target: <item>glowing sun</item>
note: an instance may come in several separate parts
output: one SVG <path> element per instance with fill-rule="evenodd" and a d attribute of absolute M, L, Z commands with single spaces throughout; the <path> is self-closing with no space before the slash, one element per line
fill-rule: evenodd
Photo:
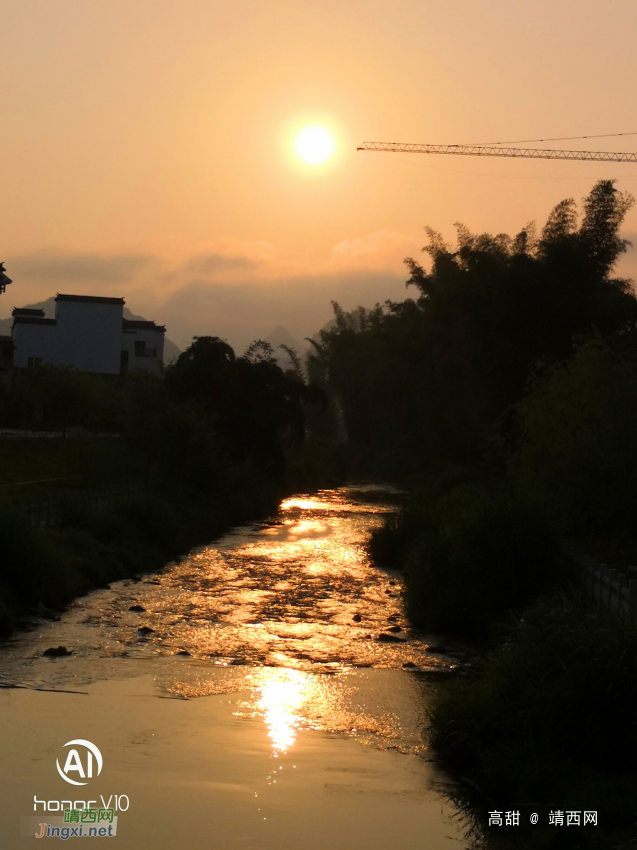
<path fill-rule="evenodd" d="M 295 145 L 296 152 L 300 159 L 309 164 L 319 164 L 325 162 L 333 154 L 335 147 L 334 139 L 327 129 L 320 126 L 311 126 L 305 128 L 296 136 Z"/>

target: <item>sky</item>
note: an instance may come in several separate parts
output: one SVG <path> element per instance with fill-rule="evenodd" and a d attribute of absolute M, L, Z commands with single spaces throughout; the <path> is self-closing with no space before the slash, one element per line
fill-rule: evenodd
<path fill-rule="evenodd" d="M 330 319 L 332 299 L 347 308 L 406 298 L 404 257 L 419 257 L 428 225 L 453 241 L 454 222 L 461 221 L 473 232 L 517 232 L 531 219 L 542 225 L 552 207 L 566 196 L 581 200 L 599 178 L 616 178 L 618 187 L 637 195 L 637 165 L 554 161 L 531 161 L 356 152 L 360 141 L 474 143 L 613 133 L 637 133 L 635 102 L 637 5 L 633 0 L 535 0 L 530 4 L 507 0 L 293 0 L 0 0 L 3 40 L 1 52 L 0 256 L 14 282 L 0 298 L 0 319 L 14 307 L 43 300 L 58 292 L 124 297 L 131 311 L 167 325 L 167 335 L 184 348 L 194 335 L 220 335 L 239 350 L 282 324 L 297 339 L 312 335 Z M 334 135 L 335 155 L 322 165 L 303 164 L 294 153 L 295 134 L 308 125 L 322 125 Z M 637 151 L 635 136 L 552 143 L 553 147 Z M 626 220 L 625 235 L 636 243 L 621 262 L 620 274 L 637 278 L 637 209 Z"/>

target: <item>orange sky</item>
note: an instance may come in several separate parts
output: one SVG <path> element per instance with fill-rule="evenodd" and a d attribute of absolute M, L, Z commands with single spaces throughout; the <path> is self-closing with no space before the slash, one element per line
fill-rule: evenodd
<path fill-rule="evenodd" d="M 0 301 L 0 318 L 13 307 L 46 298 L 57 291 L 124 296 L 131 310 L 167 324 L 168 335 L 184 346 L 194 334 L 218 334 L 239 347 L 283 324 L 298 338 L 315 332 L 331 315 L 329 301 L 335 298 L 348 307 L 406 295 L 402 257 L 419 252 L 426 223 L 452 237 L 455 220 L 475 231 L 514 232 L 533 217 L 541 224 L 552 206 L 566 196 L 582 197 L 599 177 L 617 177 L 619 187 L 637 194 L 637 166 L 626 164 L 535 162 L 355 153 L 361 140 L 457 143 L 637 131 L 635 108 L 637 5 L 633 0 L 438 1 L 420 0 L 224 0 L 2 0 L 1 255 L 14 282 Z M 325 125 L 336 135 L 337 153 L 327 166 L 302 166 L 291 152 L 294 132 L 308 123 Z M 637 150 L 637 136 L 561 144 L 565 147 Z M 637 254 L 630 252 L 621 269 L 637 276 Z M 637 212 L 632 212 L 625 231 L 637 233 Z"/>

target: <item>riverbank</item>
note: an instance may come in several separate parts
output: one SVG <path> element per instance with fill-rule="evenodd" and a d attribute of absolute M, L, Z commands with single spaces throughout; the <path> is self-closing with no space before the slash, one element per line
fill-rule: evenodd
<path fill-rule="evenodd" d="M 475 674 L 442 687 L 428 710 L 431 742 L 442 762 L 464 783 L 466 812 L 484 834 L 502 840 L 502 830 L 488 822 L 488 811 L 520 811 L 520 828 L 505 830 L 509 845 L 536 848 L 576 847 L 589 849 L 634 847 L 637 796 L 637 631 L 614 616 L 592 612 L 574 593 L 538 600 L 510 623 L 502 639 Z M 595 812 L 596 826 L 583 824 L 584 811 Z M 564 813 L 580 812 L 580 828 L 571 820 Z M 530 819 L 535 812 L 540 819 L 536 825 Z M 555 814 L 561 812 L 564 819 L 555 821 Z"/>
<path fill-rule="evenodd" d="M 369 548 L 377 563 L 400 569 L 405 581 L 406 606 L 413 625 L 466 636 L 484 651 L 484 661 L 458 680 L 442 684 L 428 709 L 428 739 L 444 767 L 458 779 L 462 790 L 457 797 L 477 832 L 498 847 L 558 848 L 621 848 L 634 838 L 637 807 L 637 662 L 637 630 L 617 617 L 588 607 L 574 581 L 569 559 L 563 554 L 559 535 L 542 514 L 512 497 L 503 485 L 485 485 L 474 481 L 452 488 L 424 491 L 372 535 Z M 567 812 L 597 811 L 597 827 L 563 829 L 550 823 L 551 815 Z M 520 811 L 520 827 L 505 830 L 489 824 L 489 811 Z M 529 819 L 538 814 L 537 826 Z"/>
<path fill-rule="evenodd" d="M 109 514 L 95 515 L 76 508 L 65 517 L 58 528 L 33 528 L 19 512 L 4 511 L 0 520 L 0 635 L 6 636 L 16 627 L 27 625 L 35 615 L 53 617 L 76 597 L 120 579 L 162 569 L 166 563 L 187 553 L 193 546 L 210 541 L 233 525 L 266 515 L 276 508 L 281 494 L 274 488 L 252 486 L 246 481 L 244 485 L 216 494 L 205 491 L 198 493 L 159 492 L 150 490 L 143 495 L 114 508 Z"/>
<path fill-rule="evenodd" d="M 518 610 L 541 595 L 564 586 L 570 575 L 569 563 L 563 554 L 559 537 L 541 512 L 514 499 L 503 484 L 482 481 L 475 477 L 455 486 L 430 484 L 416 492 L 401 511 L 393 516 L 370 537 L 369 552 L 377 565 L 401 570 L 405 580 L 405 602 L 410 621 L 418 628 L 455 634 L 481 641 L 489 641 L 495 625 L 512 611 Z"/>
<path fill-rule="evenodd" d="M 453 807 L 440 796 L 448 778 L 438 771 L 421 739 L 424 701 L 434 678 L 448 674 L 457 662 L 437 638 L 410 629 L 402 611 L 401 577 L 372 566 L 363 546 L 370 533 L 394 507 L 381 501 L 378 487 L 332 489 L 288 498 L 266 520 L 238 527 L 141 581 L 123 580 L 78 599 L 56 619 L 18 633 L 0 647 L 0 744 L 6 768 L 0 777 L 0 793 L 8 842 L 18 847 L 20 816 L 34 816 L 32 796 L 49 801 L 68 796 L 54 764 L 57 756 L 64 765 L 64 743 L 82 737 L 100 748 L 104 761 L 102 773 L 89 784 L 91 799 L 126 794 L 131 805 L 119 817 L 117 839 L 121 848 L 203 847 L 212 838 L 223 850 L 304 848 L 438 850 L 464 847 Z M 67 646 L 67 656 L 49 657 L 47 647 Z"/>

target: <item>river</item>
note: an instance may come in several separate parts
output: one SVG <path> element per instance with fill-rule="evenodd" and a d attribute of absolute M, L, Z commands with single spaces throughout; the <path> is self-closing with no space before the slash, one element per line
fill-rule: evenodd
<path fill-rule="evenodd" d="M 438 771 L 423 742 L 424 707 L 434 683 L 455 671 L 462 658 L 438 639 L 410 629 L 403 611 L 401 577 L 371 566 L 364 545 L 370 533 L 393 508 L 378 488 L 340 489 L 285 500 L 271 520 L 239 528 L 157 573 L 115 583 L 75 601 L 58 619 L 36 621 L 0 648 L 0 717 L 2 818 L 1 847 L 28 846 L 34 820 L 53 823 L 57 802 L 98 800 L 97 808 L 118 808 L 116 846 L 129 849 L 248 850 L 353 850 L 466 848 L 458 815 L 446 797 L 450 781 Z M 100 775 L 87 779 L 88 767 L 60 772 L 74 740 L 93 742 L 104 760 Z M 64 646 L 70 655 L 45 657 L 47 648 Z M 88 783 L 79 787 L 63 781 L 65 775 Z"/>

